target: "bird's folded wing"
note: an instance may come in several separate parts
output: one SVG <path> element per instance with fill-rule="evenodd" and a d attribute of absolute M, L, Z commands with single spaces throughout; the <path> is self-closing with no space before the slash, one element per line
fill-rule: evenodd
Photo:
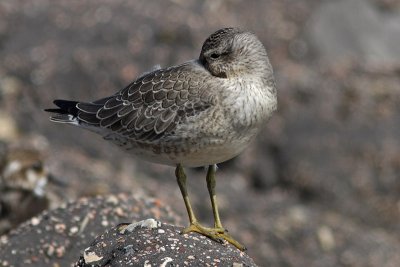
<path fill-rule="evenodd" d="M 198 115 L 212 106 L 212 100 L 205 87 L 204 79 L 207 77 L 195 72 L 189 64 L 165 69 L 159 69 L 141 77 L 113 96 L 90 103 L 78 103 L 77 108 L 79 109 L 78 118 L 86 123 L 105 128 L 138 141 L 151 141 L 159 138 L 168 133 L 173 132 L 177 124 L 185 122 L 189 117 Z"/>

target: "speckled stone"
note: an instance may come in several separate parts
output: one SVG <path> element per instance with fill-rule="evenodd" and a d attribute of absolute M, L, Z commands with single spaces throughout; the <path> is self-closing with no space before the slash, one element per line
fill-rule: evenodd
<path fill-rule="evenodd" d="M 132 196 L 123 194 L 91 198 L 83 198 L 77 201 L 66 204 L 59 208 L 45 212 L 38 216 L 30 219 L 8 235 L 0 236 L 0 266 L 16 267 L 19 266 L 35 266 L 39 267 L 48 266 L 72 266 L 76 261 L 80 254 L 92 241 L 95 237 L 104 232 L 108 228 L 123 223 L 138 221 L 150 217 L 158 218 L 171 223 L 178 224 L 179 220 L 170 209 L 158 200 L 141 195 Z"/>
<path fill-rule="evenodd" d="M 121 225 L 114 227 L 98 237 L 95 240 L 90 246 L 85 249 L 75 267 L 125 266 L 256 266 L 252 259 L 245 253 L 241 251 L 229 244 L 221 244 L 213 241 L 201 235 L 196 233 L 181 235 L 180 232 L 183 228 L 159 222 L 153 218 L 127 225 Z"/>

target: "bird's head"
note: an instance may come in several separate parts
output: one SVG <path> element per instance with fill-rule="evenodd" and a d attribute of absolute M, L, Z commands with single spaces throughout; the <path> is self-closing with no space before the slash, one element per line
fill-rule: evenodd
<path fill-rule="evenodd" d="M 225 78 L 243 75 L 248 75 L 259 74 L 263 75 L 272 73 L 272 68 L 269 62 L 264 46 L 254 34 L 237 28 L 225 28 L 217 31 L 209 36 L 204 42 L 199 59 L 206 69 L 213 75 L 221 78 Z"/>

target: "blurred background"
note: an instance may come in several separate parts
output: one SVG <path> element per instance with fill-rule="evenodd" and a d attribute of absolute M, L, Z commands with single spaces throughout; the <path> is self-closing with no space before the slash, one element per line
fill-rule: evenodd
<path fill-rule="evenodd" d="M 182 226 L 187 224 L 187 216 L 175 178 L 173 168 L 139 161 L 93 134 L 73 127 L 51 124 L 42 109 L 52 107 L 52 99 L 76 99 L 88 101 L 111 95 L 157 63 L 164 67 L 199 57 L 202 43 L 209 34 L 222 27 L 236 26 L 253 31 L 265 45 L 274 68 L 278 92 L 279 108 L 255 143 L 240 156 L 219 166 L 217 185 L 222 221 L 232 235 L 248 247 L 248 254 L 261 266 L 400 266 L 400 0 L 346 0 L 328 1 L 306 0 L 259 1 L 231 0 L 196 1 L 191 0 L 148 1 L 96 0 L 79 1 L 63 0 L 40 0 L 30 1 L 2 0 L 0 4 L 0 138 L 1 142 L 0 229 L 4 233 L 43 208 L 57 206 L 61 202 L 83 196 L 121 192 L 144 192 L 171 206 L 182 218 Z M 191 199 L 202 222 L 212 224 L 212 217 L 205 181 L 205 169 L 188 170 Z M 10 175 L 11 161 L 18 161 L 36 175 Z M 10 193 L 9 188 L 22 188 L 23 194 Z"/>

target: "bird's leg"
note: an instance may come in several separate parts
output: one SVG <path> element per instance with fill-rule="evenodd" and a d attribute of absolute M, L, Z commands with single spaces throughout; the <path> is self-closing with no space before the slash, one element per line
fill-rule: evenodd
<path fill-rule="evenodd" d="M 246 250 L 246 248 L 237 241 L 230 236 L 227 232 L 222 225 L 219 215 L 218 207 L 217 203 L 215 190 L 216 184 L 215 175 L 216 169 L 216 165 L 215 164 L 209 166 L 206 178 L 208 191 L 209 191 L 210 198 L 212 206 L 212 209 L 214 217 L 214 226 L 215 228 L 213 229 L 218 237 L 223 239 L 235 246 L 239 249 L 242 250 Z"/>
<path fill-rule="evenodd" d="M 184 234 L 191 232 L 196 232 L 204 235 L 218 242 L 222 243 L 222 239 L 217 236 L 214 228 L 210 228 L 202 226 L 197 220 L 192 209 L 188 195 L 186 185 L 186 176 L 183 169 L 182 165 L 178 163 L 175 173 L 180 190 L 183 197 L 187 212 L 189 217 L 190 225 L 184 229 L 183 229 L 181 233 Z"/>
<path fill-rule="evenodd" d="M 214 228 L 210 228 L 202 226 L 197 220 L 192 209 L 188 195 L 186 185 L 186 176 L 183 169 L 182 165 L 178 164 L 175 172 L 177 180 L 187 211 L 189 217 L 190 225 L 186 228 L 182 230 L 182 235 L 191 232 L 196 232 L 208 237 L 216 241 L 221 243 L 225 240 L 232 244 L 241 250 L 245 250 L 245 247 L 243 246 L 226 233 L 225 229 L 223 228 L 219 218 L 218 209 L 216 202 L 215 189 L 215 165 L 211 165 L 208 171 L 207 178 L 207 183 L 211 199 L 214 217 L 215 219 Z"/>
<path fill-rule="evenodd" d="M 176 168 L 175 173 L 177 180 L 185 205 L 189 218 L 190 224 L 196 224 L 197 220 L 194 214 L 188 195 L 186 185 L 186 180 L 187 178 L 185 173 L 181 164 L 178 164 Z"/>
<path fill-rule="evenodd" d="M 210 165 L 208 169 L 207 175 L 206 178 L 207 186 L 210 197 L 214 219 L 214 226 L 216 229 L 220 229 L 220 232 L 225 232 L 225 230 L 222 226 L 220 219 L 216 197 L 215 189 L 216 183 L 215 179 L 216 165 Z"/>

